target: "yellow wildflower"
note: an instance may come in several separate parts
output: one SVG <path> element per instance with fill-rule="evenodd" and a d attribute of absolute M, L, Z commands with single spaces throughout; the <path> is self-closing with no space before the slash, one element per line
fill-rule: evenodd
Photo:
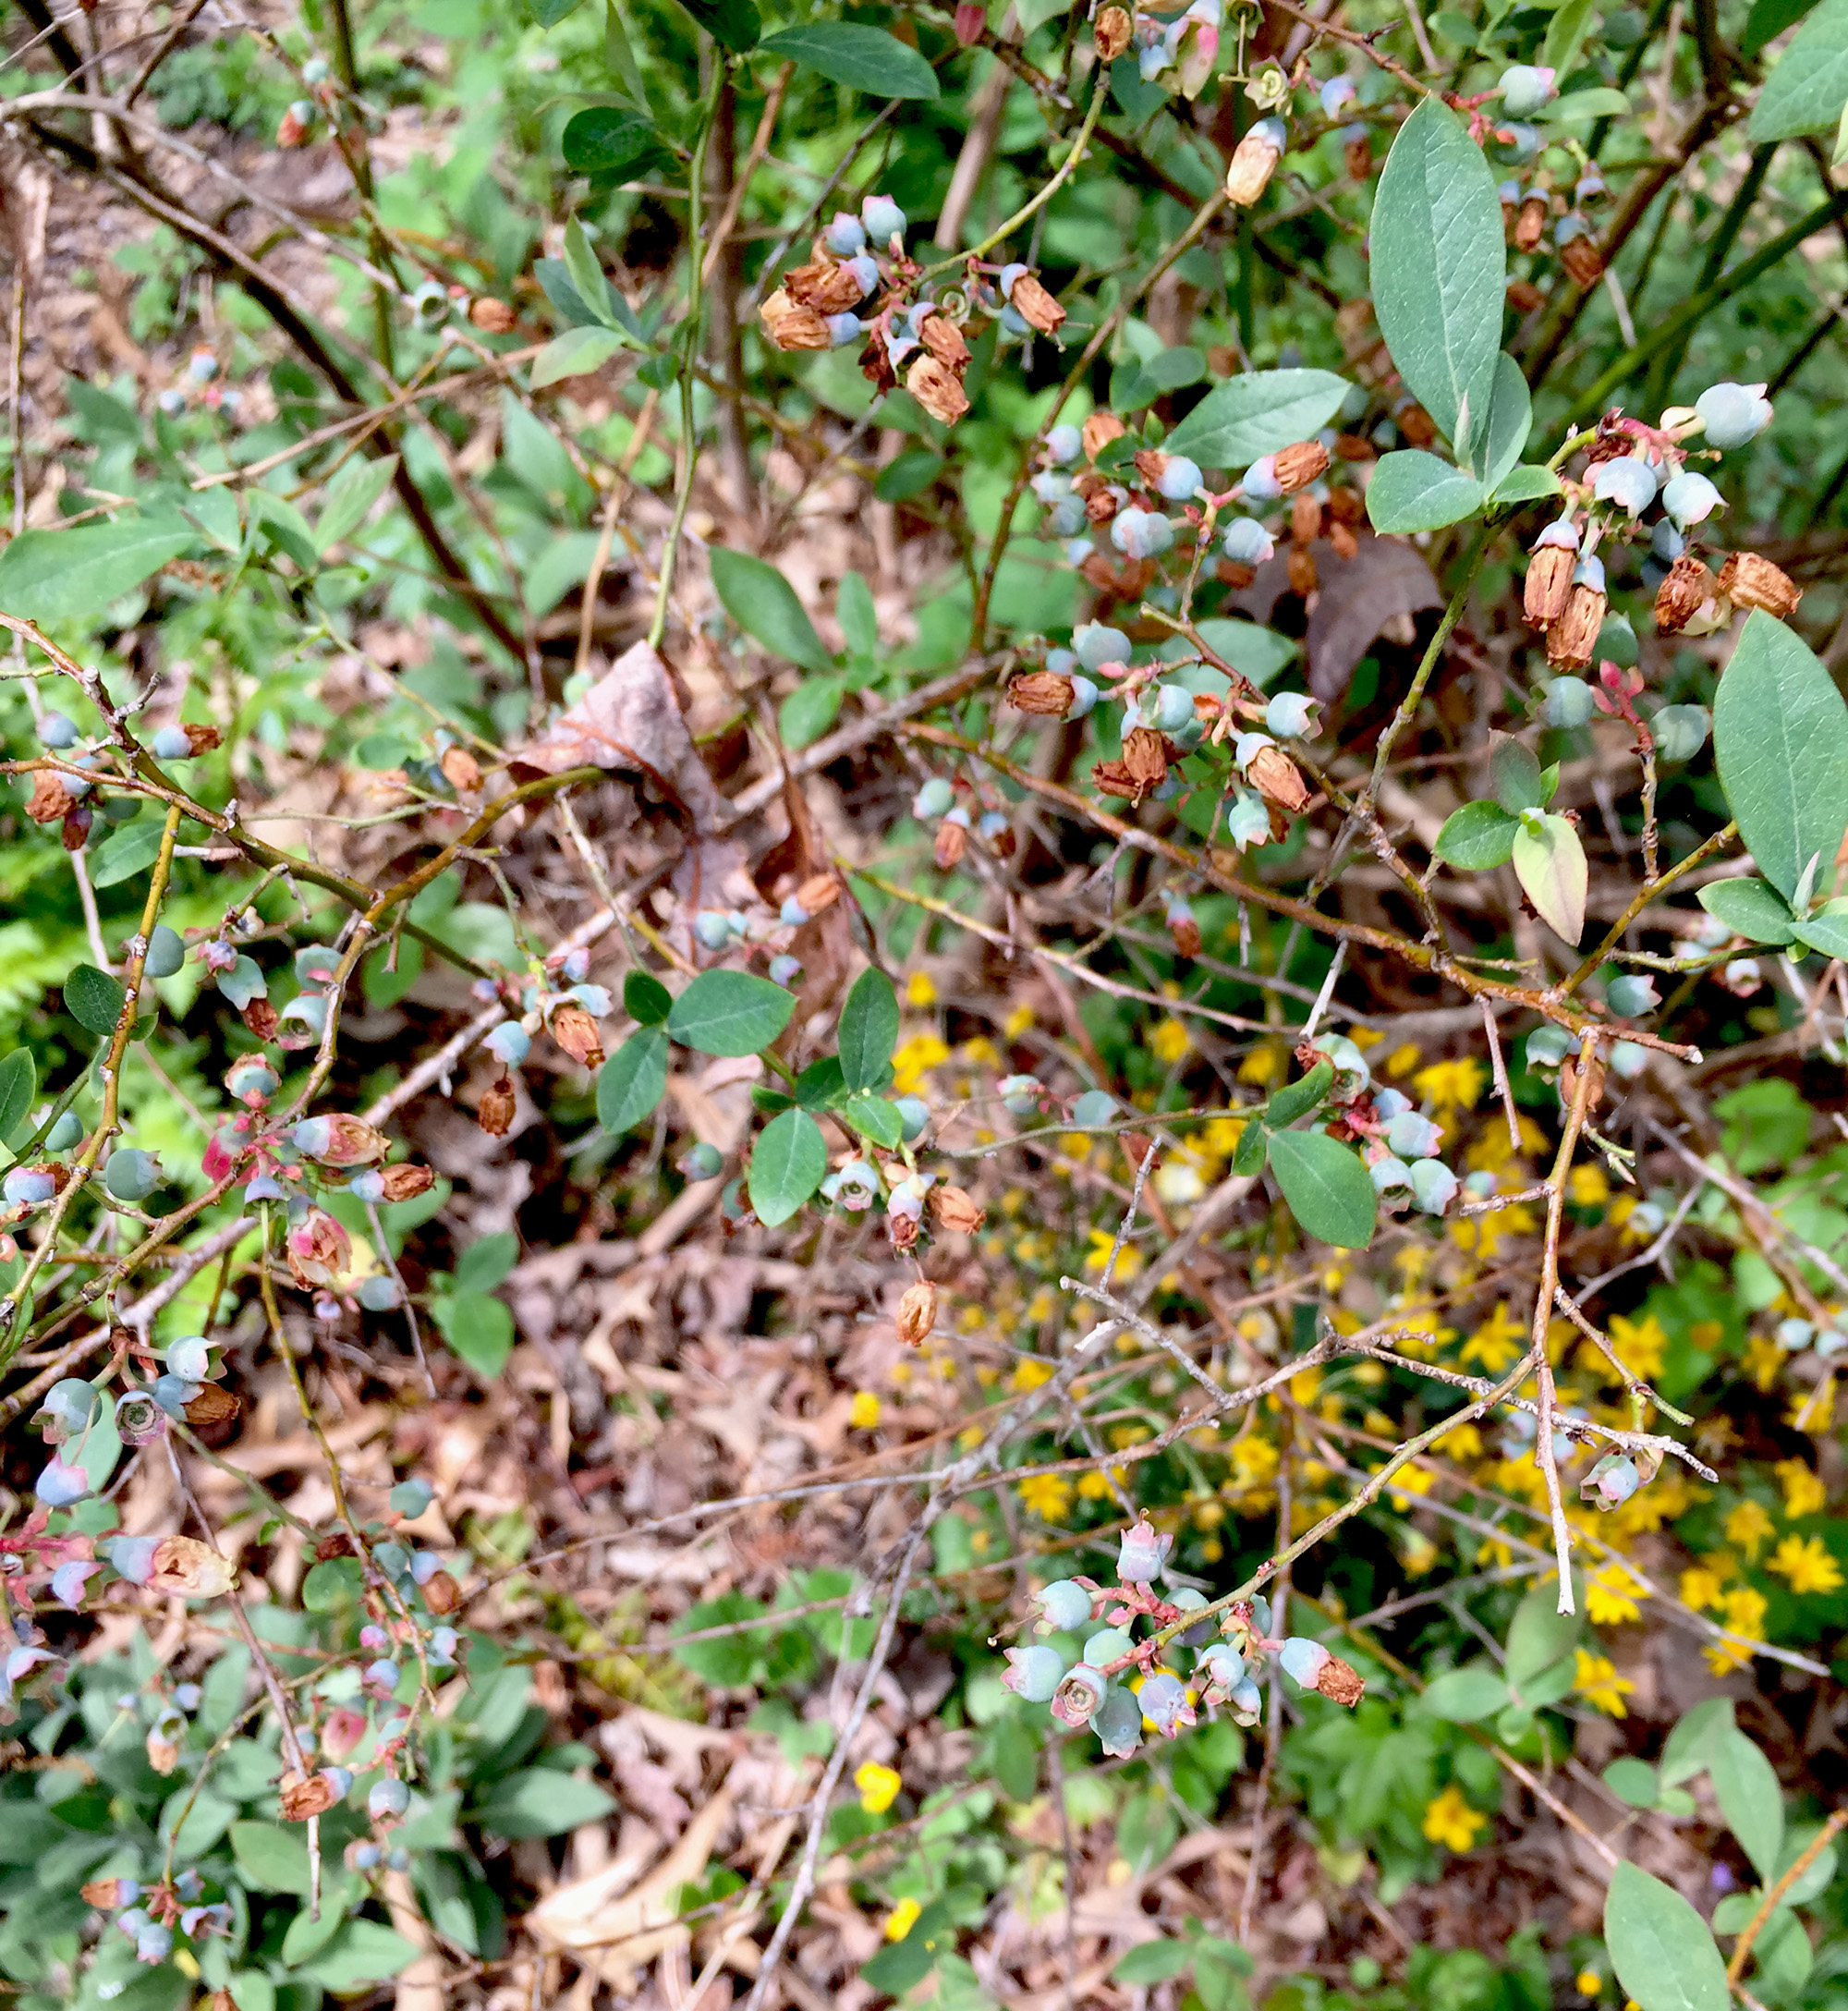
<path fill-rule="evenodd" d="M 1764 1596 L 1750 1587 L 1737 1587 L 1723 1595 L 1720 1620 L 1732 1632 L 1753 1641 L 1762 1640 L 1767 1604 Z M 1703 1651 L 1709 1667 L 1716 1676 L 1723 1676 L 1748 1664 L 1753 1651 L 1740 1641 L 1714 1639 Z"/>
<path fill-rule="evenodd" d="M 950 1059 L 950 1049 L 935 1033 L 919 1033 L 902 1042 L 893 1054 L 894 1088 L 899 1095 L 908 1094 L 918 1088 L 928 1072 Z"/>
<path fill-rule="evenodd" d="M 1774 1525 L 1767 1510 L 1756 1500 L 1748 1498 L 1739 1502 L 1728 1514 L 1722 1528 L 1726 1542 L 1743 1551 L 1748 1562 L 1755 1561 L 1765 1542 L 1774 1532 Z"/>
<path fill-rule="evenodd" d="M 1085 1270 L 1094 1275 L 1102 1274 L 1115 1241 L 1115 1234 L 1112 1229 L 1098 1227 L 1088 1232 L 1090 1249 L 1085 1260 Z M 1134 1278 L 1144 1266 L 1144 1260 L 1134 1249 L 1125 1245 L 1118 1254 L 1112 1277 L 1116 1283 L 1125 1283 Z"/>
<path fill-rule="evenodd" d="M 1420 1098 L 1429 1103 L 1435 1112 L 1441 1115 L 1476 1107 L 1489 1082 L 1489 1072 L 1485 1064 L 1472 1055 L 1456 1059 L 1436 1062 L 1417 1071 L 1412 1082 Z"/>
<path fill-rule="evenodd" d="M 1275 1044 L 1267 1044 L 1255 1049 L 1242 1061 L 1237 1074 L 1240 1081 L 1265 1087 L 1280 1079 L 1284 1070 L 1284 1051 Z"/>
<path fill-rule="evenodd" d="M 911 1007 L 923 1010 L 936 1004 L 939 995 L 934 982 L 929 973 L 920 969 L 910 974 L 906 981 L 904 1002 Z"/>
<path fill-rule="evenodd" d="M 1574 1980 L 1574 1986 L 1582 1996 L 1592 1998 L 1598 1996 L 1603 1988 L 1602 1979 L 1594 1971 L 1587 1968 L 1580 1972 Z"/>
<path fill-rule="evenodd" d="M 1495 1259 L 1503 1242 L 1517 1239 L 1535 1230 L 1538 1218 L 1525 1205 L 1517 1204 L 1472 1217 L 1453 1219 L 1447 1226 L 1451 1241 L 1486 1264 Z"/>
<path fill-rule="evenodd" d="M 1385 1062 L 1385 1072 L 1394 1080 L 1402 1079 L 1418 1066 L 1422 1059 L 1421 1052 L 1416 1044 L 1407 1042 L 1395 1049 Z"/>
<path fill-rule="evenodd" d="M 1009 1388 L 1017 1393 L 1025 1393 L 1040 1386 L 1052 1379 L 1054 1370 L 1052 1364 L 1039 1358 L 1028 1358 L 1018 1361 L 1009 1378 Z"/>
<path fill-rule="evenodd" d="M 1807 1394 L 1793 1396 L 1785 1421 L 1791 1428 L 1813 1435 L 1826 1432 L 1833 1422 L 1835 1394 L 1835 1386 L 1832 1379 L 1827 1379 Z"/>
<path fill-rule="evenodd" d="M 1581 1648 L 1575 1651 L 1574 1688 L 1591 1707 L 1616 1719 L 1627 1716 L 1627 1708 L 1622 1699 L 1634 1691 L 1635 1683 L 1617 1675 L 1612 1662 L 1609 1657 L 1592 1653 Z"/>
<path fill-rule="evenodd" d="M 1248 1433 L 1234 1443 L 1229 1449 L 1229 1456 L 1234 1471 L 1234 1486 L 1240 1489 L 1262 1485 L 1270 1481 L 1276 1474 L 1280 1462 L 1278 1450 L 1270 1442 L 1254 1433 Z"/>
<path fill-rule="evenodd" d="M 1149 1045 L 1156 1055 L 1163 1064 L 1171 1066 L 1179 1062 L 1190 1052 L 1192 1045 L 1191 1036 L 1184 1023 L 1171 1016 L 1157 1023 L 1149 1036 Z"/>
<path fill-rule="evenodd" d="M 1707 1565 L 1696 1565 L 1684 1570 L 1681 1575 L 1679 1591 L 1682 1602 L 1698 1613 L 1719 1605 L 1723 1594 L 1723 1582 L 1719 1573 Z"/>
<path fill-rule="evenodd" d="M 963 1060 L 973 1066 L 1001 1066 L 1003 1058 L 992 1042 L 985 1037 L 977 1036 L 962 1043 L 958 1052 Z"/>
<path fill-rule="evenodd" d="M 1742 1366 L 1761 1394 L 1768 1393 L 1781 1373 L 1784 1359 L 1773 1337 L 1755 1333 L 1747 1339 Z"/>
<path fill-rule="evenodd" d="M 1820 1479 L 1805 1462 L 1793 1458 L 1778 1462 L 1774 1469 L 1783 1486 L 1786 1517 L 1792 1520 L 1804 1518 L 1820 1512 L 1826 1505 L 1827 1490 Z"/>
<path fill-rule="evenodd" d="M 1214 1160 L 1220 1162 L 1230 1160 L 1236 1150 L 1247 1120 L 1230 1116 L 1219 1116 L 1212 1119 L 1205 1126 L 1200 1140 L 1203 1151 Z"/>
<path fill-rule="evenodd" d="M 1031 1006 L 1024 1004 L 1014 1009 L 1003 1022 L 1003 1033 L 1009 1040 L 1016 1040 L 1034 1025 L 1036 1016 Z"/>
<path fill-rule="evenodd" d="M 919 1919 L 922 1909 L 918 1901 L 913 1897 L 907 1896 L 899 1900 L 888 1916 L 883 1927 L 883 1936 L 886 1941 L 895 1943 L 905 1939 Z"/>
<path fill-rule="evenodd" d="M 1421 1829 L 1426 1838 L 1453 1852 L 1465 1852 L 1473 1847 L 1478 1832 L 1488 1824 L 1488 1817 L 1470 1807 L 1454 1783 L 1426 1806 Z"/>
<path fill-rule="evenodd" d="M 1640 1580 L 1621 1561 L 1614 1561 L 1587 1580 L 1586 1588 L 1586 1611 L 1595 1625 L 1623 1624 L 1639 1619 L 1639 1608 L 1635 1601 L 1646 1590 Z"/>
<path fill-rule="evenodd" d="M 1083 1499 L 1096 1501 L 1112 1499 L 1111 1478 L 1101 1471 L 1090 1471 L 1082 1476 L 1077 1482 L 1077 1493 Z M 1110 1472 L 1120 1484 L 1124 1479 L 1125 1469 L 1119 1466 L 1112 1469 Z"/>
<path fill-rule="evenodd" d="M 1621 1314 L 1612 1314 L 1609 1322 L 1610 1336 L 1621 1359 L 1635 1373 L 1647 1379 L 1652 1379 L 1660 1373 L 1668 1344 L 1668 1336 L 1659 1319 L 1651 1313 L 1640 1321 L 1633 1321 Z"/>
<path fill-rule="evenodd" d="M 1478 1457 L 1484 1448 L 1480 1430 L 1473 1422 L 1464 1421 L 1435 1443 L 1432 1449 L 1453 1459 L 1465 1460 Z"/>
<path fill-rule="evenodd" d="M 1609 1177 L 1601 1165 L 1590 1163 L 1582 1163 L 1574 1166 L 1568 1177 L 1567 1188 L 1569 1200 L 1575 1205 L 1587 1208 L 1602 1206 L 1610 1198 L 1611 1190 Z"/>
<path fill-rule="evenodd" d="M 876 1427 L 880 1420 L 881 1408 L 881 1400 L 876 1393 L 863 1389 L 854 1393 L 848 1419 L 855 1429 L 870 1430 Z"/>
<path fill-rule="evenodd" d="M 1507 1301 L 1498 1303 L 1488 1319 L 1464 1345 L 1460 1358 L 1464 1363 L 1479 1363 L 1489 1375 L 1502 1375 L 1529 1347 L 1530 1335 L 1526 1322 L 1513 1311 Z"/>
<path fill-rule="evenodd" d="M 1027 1477 L 1017 1483 L 1016 1492 L 1027 1511 L 1047 1522 L 1062 1522 L 1069 1515 L 1074 1489 L 1067 1476 L 1057 1474 L 1040 1474 Z"/>
<path fill-rule="evenodd" d="M 1400 1469 L 1387 1489 L 1392 1506 L 1401 1513 L 1408 1513 L 1415 1505 L 1413 1498 L 1429 1493 L 1436 1476 L 1429 1469 L 1408 1466 Z"/>
<path fill-rule="evenodd" d="M 1793 1594 L 1826 1593 L 1838 1590 L 1843 1582 L 1842 1570 L 1818 1534 L 1804 1538 L 1789 1535 L 1779 1543 L 1767 1567 L 1788 1580 Z"/>
<path fill-rule="evenodd" d="M 890 1767 L 869 1761 L 861 1765 L 855 1773 L 854 1782 L 859 1792 L 861 1808 L 868 1813 L 882 1814 L 890 1809 L 903 1786 L 900 1774 Z"/>

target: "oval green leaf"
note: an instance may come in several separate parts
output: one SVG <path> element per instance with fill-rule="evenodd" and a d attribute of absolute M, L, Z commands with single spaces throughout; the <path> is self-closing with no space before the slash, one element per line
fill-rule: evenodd
<path fill-rule="evenodd" d="M 1512 859 L 1517 878 L 1538 914 L 1567 943 L 1575 945 L 1583 933 L 1588 879 L 1587 860 L 1575 827 L 1562 816 L 1547 813 L 1538 833 L 1521 824 L 1514 835 Z"/>
<path fill-rule="evenodd" d="M 1619 1982 L 1645 2011 L 1725 2011 L 1730 2000 L 1724 1965 L 1708 1929 L 1694 1907 L 1673 1889 L 1624 1859 L 1616 1865 L 1607 1895 L 1604 1916 L 1605 1937 Z"/>
<path fill-rule="evenodd" d="M 36 1091 L 36 1071 L 33 1057 L 29 1050 L 19 1047 L 0 1059 L 0 1141 L 4 1141 L 26 1117 Z"/>
<path fill-rule="evenodd" d="M 1764 877 L 1789 900 L 1812 857 L 1831 868 L 1848 823 L 1848 708 L 1822 663 L 1788 628 L 1760 610 L 1751 612 L 1719 687 L 1714 707 L 1714 747 L 1721 786 L 1745 845 Z"/>
<path fill-rule="evenodd" d="M 1781 1787 L 1775 1771 L 1758 1746 L 1736 1726 L 1717 1742 L 1708 1762 L 1708 1773 L 1721 1813 L 1759 1877 L 1768 1884 L 1776 1877 L 1783 1838 L 1784 1820 Z"/>
<path fill-rule="evenodd" d="M 787 579 L 777 567 L 753 555 L 715 545 L 710 554 L 712 580 L 720 600 L 739 628 L 777 656 L 823 676 L 833 671 L 833 662 Z"/>
<path fill-rule="evenodd" d="M 752 1152 L 748 1179 L 748 1194 L 752 1208 L 765 1226 L 775 1227 L 789 1219 L 817 1190 L 827 1171 L 827 1147 L 820 1128 L 806 1112 L 793 1108 L 773 1118 L 760 1134 Z"/>
<path fill-rule="evenodd" d="M 436 1298 L 432 1305 L 432 1318 L 453 1352 L 484 1379 L 492 1379 L 503 1371 L 514 1346 L 514 1321 L 510 1310 L 503 1301 L 480 1292 Z"/>
<path fill-rule="evenodd" d="M 1503 227 L 1493 173 L 1465 123 L 1434 94 L 1422 99 L 1395 139 L 1381 175 L 1369 230 L 1376 316 L 1392 357 L 1406 386 L 1462 456 L 1468 446 L 1459 418 L 1465 409 L 1478 427 L 1488 419 L 1500 349 L 1506 280 Z"/>
<path fill-rule="evenodd" d="M 856 981 L 843 1006 L 838 1029 L 838 1044 L 843 1080 L 850 1091 L 869 1091 L 881 1089 L 891 1077 L 891 1059 L 900 1030 L 900 1013 L 894 985 L 882 972 L 869 968 Z"/>
<path fill-rule="evenodd" d="M 121 1015 L 126 997 L 123 987 L 112 975 L 87 964 L 77 965 L 62 989 L 65 1006 L 80 1027 L 97 1036 L 112 1034 Z"/>
<path fill-rule="evenodd" d="M 664 1024 L 672 1009 L 673 995 L 660 981 L 641 970 L 632 970 L 625 978 L 623 988 L 623 1007 L 638 1024 L 645 1027 Z"/>
<path fill-rule="evenodd" d="M 0 551 L 0 610 L 35 621 L 51 621 L 86 615 L 100 622 L 108 606 L 197 542 L 198 533 L 185 522 L 171 517 L 139 516 L 65 530 L 29 528 Z"/>
<path fill-rule="evenodd" d="M 1465 804 L 1445 821 L 1434 847 L 1434 855 L 1447 864 L 1467 871 L 1485 871 L 1505 864 L 1512 859 L 1514 837 L 1520 828 L 1518 821 L 1494 802 L 1477 801 Z"/>
<path fill-rule="evenodd" d="M 1474 477 L 1430 454 L 1416 449 L 1385 454 L 1379 461 L 1366 494 L 1367 511 L 1375 530 L 1382 533 L 1404 534 L 1439 529 L 1466 518 L 1481 506 L 1485 492 Z"/>
<path fill-rule="evenodd" d="M 763 978 L 737 970 L 715 969 L 700 973 L 675 999 L 668 1016 L 667 1031 L 678 1043 L 714 1056 L 737 1058 L 761 1051 L 782 1034 L 796 1008 L 795 994 Z"/>
<path fill-rule="evenodd" d="M 1321 1131 L 1276 1131 L 1269 1139 L 1269 1163 L 1294 1216 L 1306 1233 L 1340 1249 L 1364 1249 L 1370 1240 L 1376 1220 L 1376 1196 L 1371 1179 L 1358 1154 Z"/>
<path fill-rule="evenodd" d="M 635 1033 L 605 1061 L 597 1078 L 596 1104 L 599 1124 L 613 1136 L 624 1133 L 653 1112 L 666 1086 L 669 1037 L 660 1026 L 651 1024 Z"/>
<path fill-rule="evenodd" d="M 1848 958 L 1848 913 L 1830 913 L 1825 911 L 1809 917 L 1794 927 L 1793 933 L 1795 940 L 1805 947 L 1830 957 Z"/>
<path fill-rule="evenodd" d="M 608 106 L 590 106 L 578 112 L 567 121 L 560 140 L 565 165 L 574 173 L 604 178 L 630 178 L 638 167 L 664 152 L 660 134 L 650 121 L 632 112 Z"/>
<path fill-rule="evenodd" d="M 1348 384 L 1334 374 L 1314 369 L 1246 372 L 1216 385 L 1180 422 L 1163 443 L 1165 451 L 1187 457 L 1210 469 L 1243 469 L 1259 457 L 1313 435 L 1335 416 L 1347 394 Z"/>
<path fill-rule="evenodd" d="M 1511 1698 L 1506 1679 L 1484 1663 L 1443 1673 L 1432 1680 L 1419 1699 L 1418 1709 L 1424 1714 L 1454 1723 L 1475 1723 L 1502 1709 Z"/>
<path fill-rule="evenodd" d="M 1833 129 L 1848 99 L 1848 0 L 1823 0 L 1782 54 L 1761 90 L 1749 122 L 1749 136 L 1756 144 Z"/>
<path fill-rule="evenodd" d="M 1782 897 L 1762 879 L 1745 878 L 1714 882 L 1698 890 L 1696 897 L 1702 907 L 1728 927 L 1756 942 L 1781 947 L 1795 939 L 1795 920 Z"/>
<path fill-rule="evenodd" d="M 760 45 L 764 52 L 794 61 L 839 84 L 886 99 L 930 100 L 939 97 L 938 80 L 929 63 L 916 50 L 880 28 L 841 21 L 818 21 L 786 29 L 764 38 Z"/>
<path fill-rule="evenodd" d="M 1326 1096 L 1333 1080 L 1332 1064 L 1323 1058 L 1295 1082 L 1278 1091 L 1270 1099 L 1265 1112 L 1265 1121 L 1272 1127 L 1286 1127 L 1314 1109 Z"/>

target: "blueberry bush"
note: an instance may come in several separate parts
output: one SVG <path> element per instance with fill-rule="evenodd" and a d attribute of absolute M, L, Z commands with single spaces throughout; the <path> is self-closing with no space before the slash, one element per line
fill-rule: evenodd
<path fill-rule="evenodd" d="M 0 1983 L 21 2006 L 626 2005 L 1297 2007 L 1827 2006 L 1846 1989 L 1848 1487 L 1836 1408 L 1848 1345 L 1848 0 L 997 0 L 843 9 L 823 0 L 13 2 L 0 18 L 10 514 L 0 553 Z"/>

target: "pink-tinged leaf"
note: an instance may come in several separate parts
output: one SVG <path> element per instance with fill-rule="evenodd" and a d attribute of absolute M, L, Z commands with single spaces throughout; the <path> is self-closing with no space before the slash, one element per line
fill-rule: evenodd
<path fill-rule="evenodd" d="M 1525 824 L 1514 839 L 1513 862 L 1520 884 L 1541 919 L 1568 943 L 1576 946 L 1583 933 L 1587 884 L 1587 860 L 1575 827 L 1563 816 L 1546 814 L 1538 832 Z"/>

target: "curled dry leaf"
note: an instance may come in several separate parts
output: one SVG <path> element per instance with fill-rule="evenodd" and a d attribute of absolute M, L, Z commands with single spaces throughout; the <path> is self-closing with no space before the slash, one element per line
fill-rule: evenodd
<path fill-rule="evenodd" d="M 205 1542 L 181 1535 L 164 1537 L 156 1547 L 147 1586 L 152 1591 L 193 1598 L 216 1598 L 230 1591 L 237 1581 L 237 1571 L 232 1563 Z"/>

